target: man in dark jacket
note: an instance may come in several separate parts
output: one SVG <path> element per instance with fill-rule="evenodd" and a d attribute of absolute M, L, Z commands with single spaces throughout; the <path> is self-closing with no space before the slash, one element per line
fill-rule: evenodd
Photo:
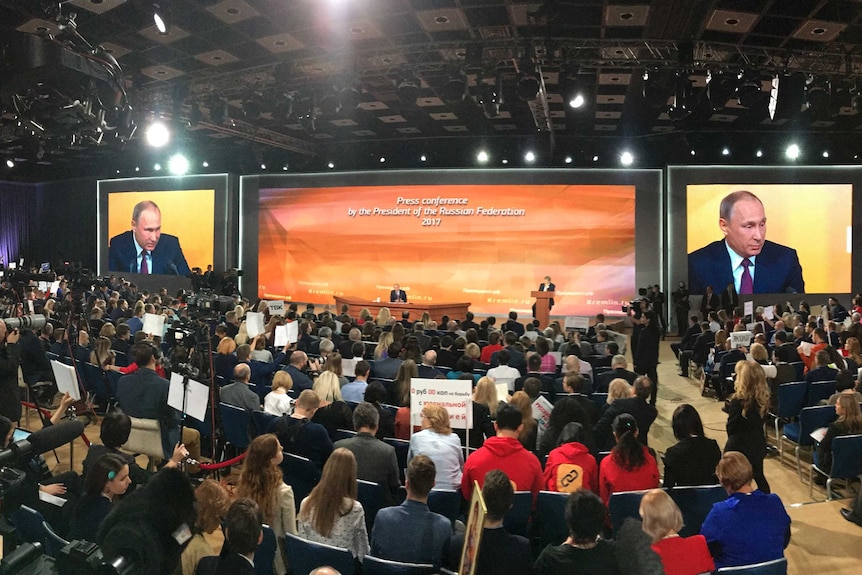
<path fill-rule="evenodd" d="M 644 446 L 648 445 L 648 432 L 657 415 L 656 407 L 647 403 L 651 392 L 652 384 L 648 377 L 640 376 L 635 381 L 633 389 L 634 397 L 618 399 L 609 405 L 603 416 L 599 420 L 594 429 L 594 438 L 600 450 L 611 450 L 615 444 L 611 426 L 615 418 L 622 413 L 631 414 L 637 422 L 639 431 L 638 439 Z"/>

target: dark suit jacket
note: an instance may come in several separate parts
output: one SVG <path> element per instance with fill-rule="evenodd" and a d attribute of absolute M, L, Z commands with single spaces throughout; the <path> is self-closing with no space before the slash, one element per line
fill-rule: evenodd
<path fill-rule="evenodd" d="M 338 441 L 333 445 L 335 449 L 343 447 L 353 452 L 357 462 L 357 479 L 378 483 L 383 486 L 384 494 L 387 505 L 395 505 L 395 498 L 400 485 L 397 459 L 394 447 L 365 432 L 359 432 L 356 436 Z"/>
<path fill-rule="evenodd" d="M 656 407 L 636 397 L 616 399 L 605 411 L 600 418 L 594 429 L 594 438 L 599 450 L 612 449 L 615 443 L 612 431 L 612 423 L 617 416 L 623 413 L 631 414 L 637 422 L 639 431 L 638 439 L 644 446 L 648 445 L 648 432 L 657 415 Z"/>
<path fill-rule="evenodd" d="M 714 292 L 709 296 L 707 296 L 704 289 L 704 295 L 701 302 L 701 313 L 704 320 L 707 320 L 708 313 L 714 311 L 718 311 L 720 304 L 720 299 L 718 295 Z"/>
<path fill-rule="evenodd" d="M 184 256 L 177 237 L 169 234 L 162 234 L 155 248 L 152 252 L 152 268 L 149 273 L 172 275 L 189 276 L 191 272 Z M 137 257 L 132 231 L 127 231 L 112 238 L 109 247 L 109 271 L 132 273 L 138 272 Z"/>
<path fill-rule="evenodd" d="M 503 332 L 509 331 L 513 331 L 519 338 L 524 335 L 525 331 L 525 326 L 519 322 L 511 320 L 507 320 L 501 327 Z"/>
<path fill-rule="evenodd" d="M 132 417 L 159 420 L 161 426 L 162 444 L 166 459 L 172 453 L 175 445 L 180 441 L 179 412 L 167 405 L 169 381 L 161 377 L 153 370 L 142 367 L 134 372 L 119 378 L 117 385 L 117 400 L 124 413 Z"/>
<path fill-rule="evenodd" d="M 593 391 L 597 393 L 608 393 L 609 385 L 612 380 L 617 378 L 621 378 L 627 381 L 631 385 L 637 377 L 637 374 L 631 371 L 624 369 L 618 368 L 600 374 L 596 376 L 596 380 Z"/>
<path fill-rule="evenodd" d="M 390 302 L 396 302 L 398 299 L 405 303 L 408 302 L 406 292 L 403 290 L 390 290 Z"/>
<path fill-rule="evenodd" d="M 201 558 L 195 570 L 195 575 L 255 575 L 255 569 L 245 558 L 235 553 L 230 553 L 222 556 L 210 556 Z"/>
<path fill-rule="evenodd" d="M 721 308 L 725 310 L 729 315 L 732 314 L 733 310 L 738 306 L 738 295 L 736 292 L 735 288 L 729 293 L 726 287 L 721 291 Z"/>
<path fill-rule="evenodd" d="M 312 389 L 313 383 L 311 379 L 304 373 L 292 365 L 288 365 L 284 370 L 290 375 L 293 382 L 293 388 L 297 394 L 301 393 L 304 389 Z"/>
<path fill-rule="evenodd" d="M 788 293 L 804 293 L 804 283 L 801 266 L 795 250 L 773 242 L 765 241 L 762 250 L 756 258 L 756 266 L 753 290 L 755 294 Z M 712 286 L 715 290 L 722 289 L 733 281 L 730 259 L 724 240 L 718 240 L 688 255 L 689 289 L 694 293 L 704 293 L 706 286 Z"/>
<path fill-rule="evenodd" d="M 555 285 L 552 281 L 551 283 L 547 284 L 543 283 L 539 285 L 538 291 L 545 291 L 556 292 Z M 550 307 L 553 307 L 554 303 L 555 303 L 552 297 L 549 302 Z"/>

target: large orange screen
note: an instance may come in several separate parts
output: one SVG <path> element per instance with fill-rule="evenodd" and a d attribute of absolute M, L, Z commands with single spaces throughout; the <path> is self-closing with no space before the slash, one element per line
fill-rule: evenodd
<path fill-rule="evenodd" d="M 317 303 L 332 303 L 334 294 L 387 301 L 392 284 L 398 283 L 412 302 L 472 302 L 471 310 L 479 314 L 530 313 L 531 294 L 548 274 L 556 285 L 556 303 L 551 315 L 591 315 L 604 311 L 617 313 L 634 291 L 635 237 L 635 187 L 618 185 L 430 185 L 260 189 L 259 248 L 259 297 Z"/>

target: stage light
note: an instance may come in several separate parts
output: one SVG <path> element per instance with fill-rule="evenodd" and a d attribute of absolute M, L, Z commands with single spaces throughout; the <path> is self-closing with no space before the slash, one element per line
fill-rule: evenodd
<path fill-rule="evenodd" d="M 13 160 L 12 159 L 8 159 L 6 162 L 6 166 L 11 169 L 15 167 L 15 164 Z"/>
<path fill-rule="evenodd" d="M 154 166 L 154 170 L 156 171 L 160 171 L 161 169 L 161 165 L 158 163 L 157 162 Z"/>
<path fill-rule="evenodd" d="M 632 153 L 628 151 L 624 151 L 620 156 L 620 161 L 623 166 L 629 166 L 633 164 L 634 158 Z"/>
<path fill-rule="evenodd" d="M 746 70 L 739 73 L 738 78 L 740 83 L 737 89 L 737 96 L 738 104 L 746 108 L 751 108 L 756 107 L 762 103 L 761 81 L 759 72 L 751 70 Z"/>
<path fill-rule="evenodd" d="M 598 162 L 599 158 L 599 156 L 598 155 L 594 155 L 592 159 L 593 162 Z"/>
<path fill-rule="evenodd" d="M 420 157 L 420 161 L 422 162 L 426 162 L 427 158 L 425 155 L 421 155 Z"/>
<path fill-rule="evenodd" d="M 145 134 L 145 138 L 148 145 L 156 148 L 160 148 L 166 145 L 170 139 L 170 132 L 167 126 L 162 121 L 153 121 L 148 127 Z"/>
<path fill-rule="evenodd" d="M 504 158 L 504 159 L 501 160 L 501 162 L 503 165 L 507 165 L 508 164 L 508 160 Z"/>
<path fill-rule="evenodd" d="M 266 165 L 262 163 L 261 165 L 260 163 L 260 169 L 262 170 L 266 170 Z"/>
<path fill-rule="evenodd" d="M 693 149 L 690 150 L 690 155 L 693 156 L 697 155 L 696 154 L 696 151 Z"/>
<path fill-rule="evenodd" d="M 724 109 L 728 101 L 736 90 L 738 79 L 731 74 L 724 74 L 710 70 L 707 75 L 706 95 L 713 110 L 718 111 Z"/>
<path fill-rule="evenodd" d="M 524 156 L 524 160 L 528 163 L 532 163 L 535 161 L 536 157 L 535 153 L 531 151 L 527 151 Z"/>
<path fill-rule="evenodd" d="M 828 112 L 831 96 L 831 83 L 828 78 L 818 77 L 810 74 L 806 80 L 806 91 L 805 98 L 808 108 L 817 113 L 823 113 Z"/>
<path fill-rule="evenodd" d="M 479 152 L 478 153 L 476 157 L 477 162 L 481 163 L 483 164 L 488 162 L 489 158 L 488 152 L 483 150 Z"/>
<path fill-rule="evenodd" d="M 175 175 L 183 175 L 187 173 L 189 169 L 189 161 L 181 154 L 175 154 L 169 158 L 168 168 L 171 173 Z"/>
<path fill-rule="evenodd" d="M 485 114 L 488 118 L 494 118 L 500 116 L 500 107 L 502 103 L 502 86 L 491 85 L 483 82 L 478 88 L 477 101 L 482 107 Z"/>
<path fill-rule="evenodd" d="M 207 168 L 209 167 L 209 163 L 206 161 L 205 160 L 202 164 L 202 167 Z"/>
<path fill-rule="evenodd" d="M 420 94 L 421 88 L 421 82 L 412 72 L 402 71 L 398 77 L 396 91 L 401 103 L 408 106 L 416 105 L 416 101 Z"/>
<path fill-rule="evenodd" d="M 580 108 L 584 105 L 585 99 L 583 95 L 578 93 L 571 97 L 569 101 L 569 106 L 574 109 Z"/>
<path fill-rule="evenodd" d="M 564 160 L 565 164 L 571 164 L 573 160 L 571 156 L 566 156 Z"/>
<path fill-rule="evenodd" d="M 541 88 L 540 81 L 540 73 L 536 65 L 530 57 L 526 55 L 521 58 L 519 69 L 519 78 L 517 86 L 517 94 L 520 99 L 525 102 L 535 100 L 538 96 Z"/>
<path fill-rule="evenodd" d="M 135 166 L 137 167 L 135 167 L 135 172 L 139 172 L 140 171 L 140 167 Z"/>
<path fill-rule="evenodd" d="M 289 166 L 288 164 L 284 164 L 282 167 L 282 171 L 287 171 L 289 170 Z"/>
<path fill-rule="evenodd" d="M 120 174 L 120 170 L 119 169 L 115 171 L 117 172 L 115 173 Z"/>
<path fill-rule="evenodd" d="M 380 157 L 379 160 L 380 163 L 384 163 L 386 162 L 386 158 L 384 157 Z"/>
<path fill-rule="evenodd" d="M 763 151 L 759 149 L 756 152 L 756 157 L 761 158 L 763 155 Z"/>
<path fill-rule="evenodd" d="M 824 150 L 822 154 L 822 157 L 825 158 L 829 158 L 829 151 L 825 150 Z"/>
<path fill-rule="evenodd" d="M 169 27 L 169 18 L 167 9 L 167 5 L 163 0 L 162 2 L 153 4 L 153 21 L 157 31 L 161 34 L 167 34 Z"/>
<path fill-rule="evenodd" d="M 786 149 L 785 154 L 788 159 L 794 160 L 799 157 L 801 152 L 799 146 L 796 144 L 790 144 Z"/>
<path fill-rule="evenodd" d="M 328 168 L 330 169 L 334 169 L 335 165 L 333 162 L 329 162 L 328 164 Z"/>
<path fill-rule="evenodd" d="M 728 147 L 724 147 L 722 150 L 722 155 L 725 156 L 729 156 L 730 154 L 730 150 Z"/>

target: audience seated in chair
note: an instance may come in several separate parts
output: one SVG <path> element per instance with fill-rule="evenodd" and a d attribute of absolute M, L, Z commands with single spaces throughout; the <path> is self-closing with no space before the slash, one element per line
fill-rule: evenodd
<path fill-rule="evenodd" d="M 262 528 L 263 520 L 262 514 L 256 503 L 252 499 L 242 498 L 234 502 L 228 510 L 224 524 L 225 544 L 219 557 L 206 557 L 201 559 L 195 572 L 196 575 L 254 575 L 255 571 L 253 562 L 255 553 L 263 538 Z"/>

